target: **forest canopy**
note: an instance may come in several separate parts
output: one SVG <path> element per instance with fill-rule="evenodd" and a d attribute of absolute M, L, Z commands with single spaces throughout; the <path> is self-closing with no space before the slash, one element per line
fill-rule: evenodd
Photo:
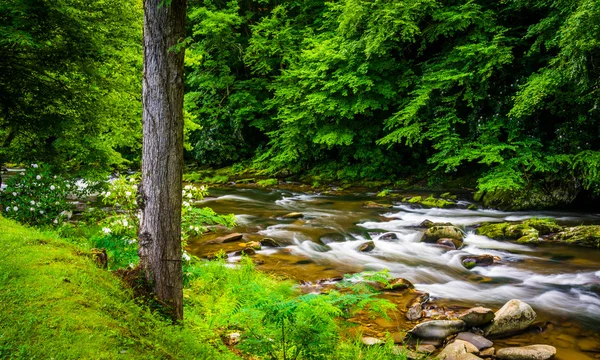
<path fill-rule="evenodd" d="M 600 182 L 600 90 L 600 4 L 597 0 L 507 1 L 362 0 L 252 1 L 188 1 L 186 52 L 185 112 L 188 161 L 213 168 L 237 164 L 277 176 L 311 173 L 324 179 L 345 181 L 384 180 L 396 182 L 412 175 L 434 181 L 475 174 L 480 190 L 513 191 L 533 186 L 559 184 L 596 191 Z M 0 147 L 0 160 L 13 162 L 47 157 L 68 167 L 101 169 L 139 165 L 140 132 L 141 6 L 138 1 L 36 1 L 13 0 L 0 4 Z"/>

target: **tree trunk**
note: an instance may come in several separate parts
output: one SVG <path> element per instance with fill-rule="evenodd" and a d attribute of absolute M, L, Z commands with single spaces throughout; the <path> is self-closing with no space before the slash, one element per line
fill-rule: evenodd
<path fill-rule="evenodd" d="M 142 180 L 138 196 L 142 216 L 139 234 L 139 251 L 140 263 L 147 280 L 157 299 L 162 302 L 169 314 L 176 320 L 183 318 L 181 218 L 183 156 L 183 69 L 184 51 L 172 48 L 185 38 L 186 0 L 144 0 L 144 66 L 143 89 L 143 135 Z"/>

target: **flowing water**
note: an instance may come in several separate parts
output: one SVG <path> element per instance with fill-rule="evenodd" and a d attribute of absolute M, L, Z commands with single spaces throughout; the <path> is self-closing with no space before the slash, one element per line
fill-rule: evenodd
<path fill-rule="evenodd" d="M 260 264 L 259 269 L 304 282 L 364 271 L 388 269 L 391 275 L 411 280 L 417 290 L 429 293 L 440 313 L 451 313 L 475 305 L 497 309 L 510 299 L 520 299 L 530 304 L 538 312 L 539 330 L 495 342 L 497 347 L 538 343 L 552 344 L 558 348 L 557 359 L 591 359 L 600 357 L 599 353 L 579 352 L 581 338 L 600 344 L 600 250 L 549 243 L 533 246 L 494 240 L 475 234 L 473 226 L 486 222 L 515 221 L 535 217 L 553 217 L 562 225 L 574 225 L 600 223 L 600 214 L 553 212 L 504 212 L 493 210 L 467 210 L 468 201 L 459 201 L 459 207 L 452 209 L 428 209 L 394 201 L 391 209 L 366 209 L 361 206 L 366 200 L 377 200 L 373 194 L 356 194 L 336 196 L 301 193 L 293 190 L 262 190 L 250 188 L 211 189 L 211 197 L 204 200 L 202 206 L 209 206 L 218 212 L 236 214 L 238 226 L 230 231 L 244 233 L 244 242 L 270 237 L 282 244 L 280 248 L 263 247 L 254 257 Z M 418 242 L 424 230 L 417 226 L 426 219 L 435 222 L 449 222 L 462 228 L 466 234 L 463 248 L 458 251 Z M 364 326 L 364 333 L 378 335 L 384 332 L 400 334 L 414 325 L 401 313 L 391 321 L 379 320 Z M 217 245 L 204 243 L 223 233 L 214 233 L 191 242 L 188 251 L 200 257 L 221 249 L 228 251 L 240 250 L 239 243 Z M 459 261 L 467 254 L 488 254 L 502 258 L 499 264 L 466 270 Z M 367 253 L 358 252 L 358 247 L 369 239 L 374 241 L 375 249 Z M 284 214 L 300 211 L 305 217 L 299 219 L 281 219 Z M 402 309 L 410 299 L 390 297 Z M 396 233 L 396 240 L 379 239 L 385 233 Z"/>

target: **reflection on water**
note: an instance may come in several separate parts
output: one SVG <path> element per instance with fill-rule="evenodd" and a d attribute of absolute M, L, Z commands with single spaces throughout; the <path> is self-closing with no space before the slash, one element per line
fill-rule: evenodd
<path fill-rule="evenodd" d="M 396 202 L 392 209 L 364 209 L 361 204 L 367 200 L 376 200 L 371 196 L 362 195 L 344 196 L 324 196 L 280 190 L 265 191 L 261 190 L 232 188 L 212 190 L 211 196 L 203 202 L 219 212 L 236 214 L 238 226 L 234 231 L 244 233 L 245 241 L 259 240 L 265 237 L 273 238 L 284 246 L 280 248 L 263 248 L 255 258 L 264 262 L 259 268 L 300 280 L 312 281 L 345 273 L 372 270 L 388 269 L 392 275 L 405 278 L 413 282 L 418 290 L 425 291 L 438 301 L 465 306 L 477 304 L 497 308 L 510 299 L 517 298 L 530 303 L 543 318 L 562 317 L 583 324 L 583 328 L 600 329 L 600 250 L 564 246 L 557 244 L 543 244 L 536 246 L 527 246 L 505 241 L 498 241 L 474 234 L 473 226 L 485 222 L 522 220 L 533 217 L 552 217 L 562 224 L 600 223 L 600 215 L 557 212 L 504 212 L 493 210 L 466 210 L 467 202 L 461 202 L 463 208 L 451 209 L 423 209 Z M 431 244 L 418 243 L 422 232 L 418 225 L 426 219 L 435 222 L 449 222 L 463 228 L 466 234 L 463 249 L 449 251 Z M 460 259 L 467 254 L 489 254 L 503 259 L 499 265 L 468 270 L 461 265 Z M 204 241 L 212 239 L 219 234 L 213 234 L 190 244 L 190 251 L 200 256 L 222 248 L 227 251 L 239 249 L 239 244 L 203 245 Z M 360 245 L 372 239 L 376 247 L 372 252 L 362 253 L 357 250 Z M 300 212 L 305 216 L 300 219 L 280 219 L 288 212 Z M 381 234 L 390 232 L 396 235 L 394 240 L 380 240 Z"/>

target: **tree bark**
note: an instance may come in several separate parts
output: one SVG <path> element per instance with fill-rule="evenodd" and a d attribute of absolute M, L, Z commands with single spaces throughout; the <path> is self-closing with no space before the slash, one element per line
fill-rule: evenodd
<path fill-rule="evenodd" d="M 185 38 L 186 0 L 173 0 L 168 4 L 164 4 L 165 0 L 144 0 L 144 52 L 142 181 L 139 191 L 138 198 L 142 213 L 142 217 L 138 236 L 140 264 L 149 285 L 157 298 L 165 307 L 175 321 L 183 318 L 181 219 L 183 157 L 183 69 L 184 51 L 172 48 Z"/>

